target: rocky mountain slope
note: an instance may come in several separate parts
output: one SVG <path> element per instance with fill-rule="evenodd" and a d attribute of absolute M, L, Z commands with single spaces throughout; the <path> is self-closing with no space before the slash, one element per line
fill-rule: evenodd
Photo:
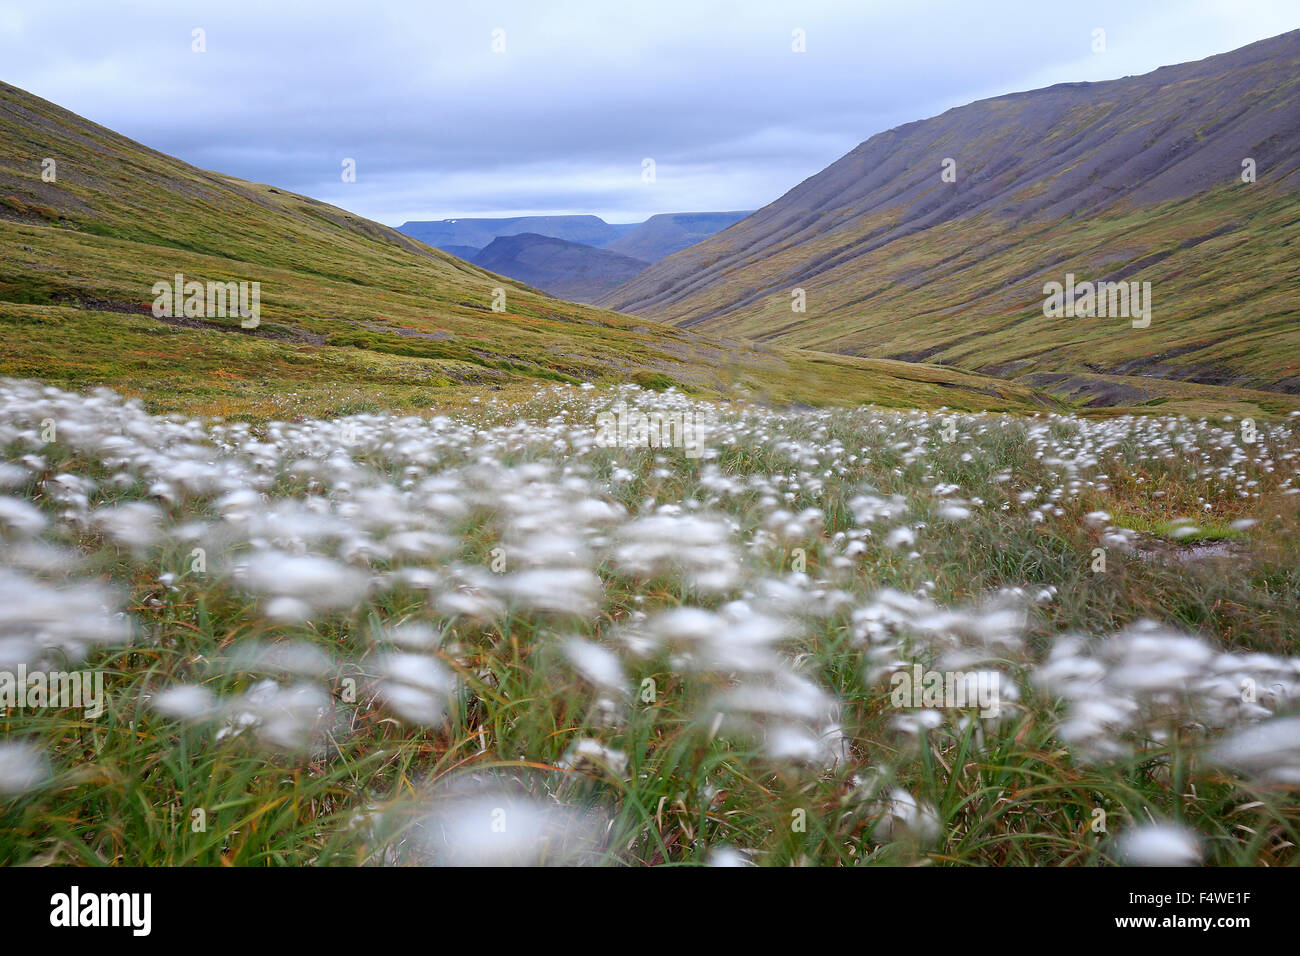
<path fill-rule="evenodd" d="M 598 301 L 601 305 L 695 328 L 850 354 L 922 359 L 1008 376 L 1053 376 L 1067 388 L 1084 387 L 1088 376 L 1145 374 L 1195 382 L 1300 392 L 1300 256 L 1300 30 L 1225 54 L 1110 82 L 1067 84 L 987 99 L 878 134 L 765 208 L 713 237 L 659 262 Z M 1045 285 L 1081 281 L 1150 282 L 1151 321 L 1137 328 L 1125 316 L 1045 316 Z"/>

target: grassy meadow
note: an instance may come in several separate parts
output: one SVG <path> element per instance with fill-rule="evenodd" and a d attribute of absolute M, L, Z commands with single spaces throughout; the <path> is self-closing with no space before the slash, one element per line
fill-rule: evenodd
<path fill-rule="evenodd" d="M 0 860 L 7 864 L 305 864 L 920 865 L 1295 864 L 1300 834 L 1299 656 L 1300 433 L 1296 416 L 1251 423 L 1160 417 L 773 407 L 656 390 L 547 384 L 527 397 L 481 389 L 419 415 L 365 409 L 342 417 L 252 422 L 150 414 L 138 400 L 11 381 L 1 385 L 0 650 L 5 665 L 102 673 L 103 714 L 45 706 L 0 710 Z M 900 699 L 897 681 L 914 669 L 973 675 L 989 699 Z"/>

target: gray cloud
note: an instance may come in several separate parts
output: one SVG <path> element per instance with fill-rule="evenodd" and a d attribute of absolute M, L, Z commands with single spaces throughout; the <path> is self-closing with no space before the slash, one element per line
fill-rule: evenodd
<path fill-rule="evenodd" d="M 641 5 L 594 2 L 432 3 L 228 1 L 179 5 L 161 0 L 119 3 L 38 0 L 0 9 L 0 43 L 7 80 L 189 163 L 309 194 L 387 223 L 456 216 L 592 212 L 620 222 L 668 211 L 757 208 L 822 168 L 874 133 L 985 96 L 1068 81 L 1110 79 L 1221 52 L 1300 26 L 1293 0 L 1156 0 L 1142 5 L 1112 0 L 1070 6 L 1026 0 L 989 0 L 983 3 L 723 2 L 669 0 Z M 344 157 L 357 160 L 357 183 L 340 182 Z M 1106 52 L 1091 51 L 1094 28 L 1106 30 Z M 656 182 L 642 181 L 641 162 L 656 159 Z M 203 29 L 207 52 L 192 52 L 193 30 Z M 493 53 L 493 29 L 504 29 L 505 52 Z M 796 28 L 806 35 L 806 53 L 791 50 Z"/>

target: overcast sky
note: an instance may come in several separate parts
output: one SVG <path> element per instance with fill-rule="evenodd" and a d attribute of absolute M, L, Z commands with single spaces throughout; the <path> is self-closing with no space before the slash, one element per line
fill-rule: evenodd
<path fill-rule="evenodd" d="M 751 209 L 766 204 L 877 132 L 991 95 L 1070 81 L 1110 79 L 1207 56 L 1300 27 L 1298 0 L 961 0 L 801 0 L 797 2 L 678 0 L 386 2 L 382 0 L 135 0 L 0 0 L 0 78 L 189 163 L 307 194 L 395 226 L 409 219 L 592 212 L 614 222 L 638 221 L 656 212 Z M 356 161 L 356 182 L 342 182 L 342 163 Z M 1095 29 L 1104 29 L 1105 52 L 1093 52 Z M 654 182 L 642 177 L 644 159 L 655 160 Z M 797 30 L 803 32 L 805 52 L 795 52 Z M 199 28 L 207 51 L 194 52 Z"/>

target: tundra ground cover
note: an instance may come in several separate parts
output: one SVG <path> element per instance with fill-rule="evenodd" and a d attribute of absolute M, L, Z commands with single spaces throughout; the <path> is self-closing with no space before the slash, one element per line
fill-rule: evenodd
<path fill-rule="evenodd" d="M 368 414 L 261 424 L 154 415 L 106 390 L 80 395 L 27 381 L 0 384 L 0 672 L 90 669 L 104 674 L 103 714 L 36 705 L 0 710 L 0 861 L 106 864 L 575 863 L 1294 864 L 1300 780 L 1297 417 L 1251 424 L 1170 417 L 1085 418 L 858 409 L 782 410 L 637 389 L 548 385 L 523 402 L 493 396 L 423 415 Z M 690 420 L 704 430 L 703 451 L 598 443 L 597 418 L 618 404 Z M 966 678 L 993 698 L 956 704 L 942 690 L 899 702 L 900 674 Z M 1172 556 L 1221 527 L 1232 531 L 1229 552 L 1197 561 Z"/>

